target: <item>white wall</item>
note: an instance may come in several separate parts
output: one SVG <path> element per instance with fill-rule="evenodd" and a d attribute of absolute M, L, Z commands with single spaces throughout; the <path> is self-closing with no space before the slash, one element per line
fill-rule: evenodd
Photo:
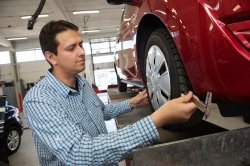
<path fill-rule="evenodd" d="M 15 41 L 15 51 L 21 51 L 33 48 L 40 48 L 40 44 L 38 39 L 31 39 L 29 40 L 23 40 Z"/>
<path fill-rule="evenodd" d="M 17 64 L 18 72 L 20 77 L 24 82 L 26 86 L 26 83 L 35 82 L 36 82 L 39 80 L 40 76 L 44 76 L 50 67 L 46 60 L 42 61 L 36 61 L 19 63 Z M 11 65 L 9 64 L 3 64 L 5 65 L 0 65 L 0 80 L 3 81 L 10 82 L 14 80 L 12 74 Z"/>
<path fill-rule="evenodd" d="M 9 64 L 3 64 L 5 65 L 0 65 L 0 81 L 12 82 L 11 81 L 13 80 L 12 75 L 11 65 Z"/>
<path fill-rule="evenodd" d="M 39 80 L 41 76 L 45 76 L 45 75 L 47 71 L 50 67 L 50 65 L 44 60 L 40 60 L 42 61 L 38 61 L 26 62 L 18 63 L 18 71 L 21 79 L 24 81 L 25 85 L 28 83 L 34 82 L 35 84 Z"/>

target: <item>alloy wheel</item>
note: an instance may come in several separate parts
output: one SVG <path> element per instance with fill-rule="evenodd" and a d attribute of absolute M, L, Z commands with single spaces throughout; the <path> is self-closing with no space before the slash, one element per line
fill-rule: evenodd
<path fill-rule="evenodd" d="M 16 130 L 12 130 L 9 134 L 7 138 L 7 145 L 9 149 L 9 150 L 13 151 L 17 149 L 19 145 L 19 141 L 20 137 L 18 132 Z"/>
<path fill-rule="evenodd" d="M 148 92 L 149 97 L 151 101 L 152 107 L 153 105 L 154 110 L 158 109 L 159 107 L 167 101 L 170 100 L 171 94 L 171 90 L 170 77 L 168 65 L 166 61 L 165 57 L 163 53 L 159 47 L 155 45 L 152 45 L 149 50 L 146 61 L 146 76 Z"/>

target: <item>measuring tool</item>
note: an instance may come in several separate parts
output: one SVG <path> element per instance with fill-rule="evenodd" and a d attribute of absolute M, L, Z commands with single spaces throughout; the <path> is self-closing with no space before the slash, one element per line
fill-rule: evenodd
<path fill-rule="evenodd" d="M 197 105 L 198 109 L 202 111 L 203 113 L 204 111 L 204 118 L 207 119 L 207 117 L 208 117 L 210 113 L 210 109 L 212 98 L 212 94 L 211 92 L 207 92 L 206 99 L 205 98 L 205 103 L 201 101 L 196 98 L 193 97 L 191 100 Z"/>

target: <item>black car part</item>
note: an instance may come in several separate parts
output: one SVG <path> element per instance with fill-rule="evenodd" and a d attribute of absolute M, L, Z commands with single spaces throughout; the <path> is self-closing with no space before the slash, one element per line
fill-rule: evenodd
<path fill-rule="evenodd" d="M 43 8 L 46 1 L 47 0 L 41 0 L 39 5 L 37 9 L 33 15 L 28 21 L 27 29 L 30 30 L 32 30 L 35 23 L 36 23 L 36 18 L 37 20 L 38 16 L 41 12 Z"/>

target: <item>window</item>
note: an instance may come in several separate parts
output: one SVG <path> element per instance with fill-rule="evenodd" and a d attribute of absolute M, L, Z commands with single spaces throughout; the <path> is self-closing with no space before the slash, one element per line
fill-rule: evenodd
<path fill-rule="evenodd" d="M 115 52 L 116 44 L 116 42 L 114 41 L 112 42 L 110 42 L 111 48 L 111 52 Z"/>
<path fill-rule="evenodd" d="M 105 63 L 114 62 L 114 55 L 102 55 L 100 56 L 94 56 L 93 59 L 93 63 L 96 64 L 101 63 Z"/>
<path fill-rule="evenodd" d="M 85 55 L 91 55 L 91 51 L 90 44 L 88 43 L 83 43 L 83 46 L 85 51 Z"/>
<path fill-rule="evenodd" d="M 107 53 L 114 52 L 115 44 L 115 38 L 102 38 L 100 39 L 91 39 L 90 41 L 90 45 L 92 50 L 92 54 L 98 54 Z"/>
<path fill-rule="evenodd" d="M 36 60 L 45 60 L 45 58 L 43 54 L 41 49 L 36 49 L 35 52 Z"/>
<path fill-rule="evenodd" d="M 16 52 L 16 58 L 17 62 L 21 62 L 34 61 L 36 60 L 35 53 L 32 49 L 31 51 L 24 51 Z"/>
<path fill-rule="evenodd" d="M 0 52 L 0 58 L 1 56 L 0 60 L 0 64 L 10 64 L 10 55 L 9 51 L 3 51 L 5 52 Z"/>
<path fill-rule="evenodd" d="M 22 62 L 34 61 L 41 60 L 45 60 L 45 58 L 41 50 L 42 49 L 35 49 L 31 50 L 23 51 L 16 52 L 16 57 L 17 63 Z"/>
<path fill-rule="evenodd" d="M 117 78 L 116 76 L 115 69 L 102 69 L 100 70 L 95 70 L 94 72 L 96 85 L 97 85 L 99 90 L 106 90 L 108 85 L 115 84 L 117 84 Z"/>

